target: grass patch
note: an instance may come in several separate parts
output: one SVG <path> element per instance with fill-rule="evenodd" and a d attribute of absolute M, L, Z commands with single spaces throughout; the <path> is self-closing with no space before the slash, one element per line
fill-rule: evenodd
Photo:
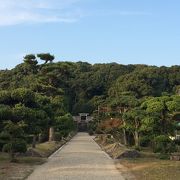
<path fill-rule="evenodd" d="M 33 165 L 38 165 L 42 164 L 46 162 L 47 158 L 35 157 L 17 157 L 16 160 L 17 158 L 17 162 L 16 164 L 20 164 Z M 8 154 L 6 153 L 1 153 L 0 151 L 0 165 L 3 166 L 3 164 L 7 164 L 7 163 L 11 164 L 15 164 L 16 163 L 10 163 L 10 159 Z"/>
<path fill-rule="evenodd" d="M 128 158 L 118 159 L 115 161 L 117 169 L 122 173 L 125 178 L 126 179 L 130 180 L 134 179 L 139 180 L 179 180 L 180 178 L 180 161 L 161 160 L 157 158 L 158 154 L 153 153 L 151 149 L 149 148 L 141 148 L 140 154 L 140 158 Z M 116 143 L 108 143 L 107 139 L 104 135 L 100 137 L 96 137 L 95 141 L 102 147 L 102 149 L 106 151 L 110 156 L 115 158 L 120 154 L 127 150 L 126 147 L 116 145 L 118 144 Z M 129 150 L 134 150 L 130 148 L 129 148 Z"/>
<path fill-rule="evenodd" d="M 39 144 L 38 144 L 35 146 L 37 147 L 32 150 L 36 152 L 39 154 L 43 157 L 48 157 L 50 155 L 62 145 L 63 145 L 64 142 L 57 142 L 59 143 L 52 141 L 54 142 L 47 142 Z"/>
<path fill-rule="evenodd" d="M 1 153 L 0 151 L 0 163 L 5 162 L 3 161 L 8 161 L 9 159 L 9 155 L 6 153 Z"/>
<path fill-rule="evenodd" d="M 46 143 L 37 144 L 36 149 L 42 152 L 48 152 L 58 146 L 58 143 L 54 142 L 44 142 Z"/>
<path fill-rule="evenodd" d="M 19 158 L 18 159 L 18 163 L 32 165 L 40 165 L 46 162 L 48 160 L 46 158 L 32 157 L 21 157 Z"/>
<path fill-rule="evenodd" d="M 17 158 L 17 163 L 10 163 L 10 159 L 8 154 L 6 153 L 1 153 L 0 151 L 0 179 L 4 180 L 11 179 L 24 179 L 24 177 L 27 177 L 33 170 L 33 166 L 43 161 L 41 160 L 35 159 L 33 160 L 27 159 L 23 157 L 24 158 Z M 31 161 L 31 165 L 30 163 Z"/>
<path fill-rule="evenodd" d="M 44 157 L 46 157 L 54 151 L 58 146 L 58 144 L 54 142 L 51 143 L 47 142 L 46 143 L 38 144 L 36 149 L 33 150 L 37 151 L 45 158 L 39 157 L 30 157 L 22 156 L 16 157 L 17 161 L 17 163 L 10 163 L 10 159 L 8 154 L 6 153 L 1 153 L 0 151 L 0 179 L 4 180 L 9 179 L 18 179 L 16 180 L 22 179 L 26 179 L 33 171 L 36 166 L 45 163 L 47 160 L 48 159 Z"/>
<path fill-rule="evenodd" d="M 41 155 L 41 157 L 22 156 L 19 156 L 15 159 L 17 159 L 17 163 L 10 163 L 10 159 L 8 154 L 0 152 L 0 179 L 4 180 L 9 179 L 18 179 L 16 180 L 22 179 L 22 180 L 27 178 L 33 171 L 36 166 L 44 163 L 47 161 L 47 157 L 49 156 L 65 143 L 65 141 L 60 141 L 62 142 L 47 142 L 39 144 L 36 145 L 36 148 L 32 149 L 33 148 L 28 148 L 30 149 L 36 152 L 37 152 L 38 156 Z"/>
<path fill-rule="evenodd" d="M 136 159 L 122 159 L 118 162 L 128 168 L 128 170 L 132 172 L 136 178 L 138 180 L 144 179 L 145 180 L 173 180 L 180 179 L 180 161 L 161 160 L 154 158 L 140 158 Z"/>

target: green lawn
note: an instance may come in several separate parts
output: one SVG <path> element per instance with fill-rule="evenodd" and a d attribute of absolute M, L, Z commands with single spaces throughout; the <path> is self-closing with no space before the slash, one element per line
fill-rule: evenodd
<path fill-rule="evenodd" d="M 32 150 L 36 152 L 39 154 L 43 157 L 48 157 L 50 155 L 65 143 L 63 141 L 59 142 L 51 141 L 53 142 L 44 142 L 46 143 L 37 144 L 35 149 Z"/>

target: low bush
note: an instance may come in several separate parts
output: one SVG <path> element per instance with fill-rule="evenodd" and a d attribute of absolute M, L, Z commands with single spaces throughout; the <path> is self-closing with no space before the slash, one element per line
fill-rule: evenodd
<path fill-rule="evenodd" d="M 60 132 L 55 132 L 54 136 L 54 140 L 57 141 L 61 141 L 62 139 L 62 133 Z"/>
<path fill-rule="evenodd" d="M 30 136 L 26 136 L 25 139 L 27 143 L 28 144 L 32 144 L 33 142 L 33 135 L 28 135 Z"/>
<path fill-rule="evenodd" d="M 174 142 L 175 144 L 180 146 L 180 139 L 175 139 Z"/>
<path fill-rule="evenodd" d="M 63 138 L 64 137 L 65 138 L 69 135 L 70 131 L 68 130 L 64 130 L 60 132 Z"/>
<path fill-rule="evenodd" d="M 147 136 L 144 136 L 140 138 L 140 146 L 143 147 L 148 147 L 149 146 L 151 141 L 151 137 Z"/>
<path fill-rule="evenodd" d="M 168 160 L 170 156 L 169 154 L 160 154 L 159 153 L 158 158 L 164 160 Z"/>
<path fill-rule="evenodd" d="M 94 133 L 92 129 L 88 129 L 90 130 L 88 132 L 90 136 L 94 135 Z"/>
<path fill-rule="evenodd" d="M 176 151 L 176 147 L 175 143 L 167 136 L 165 135 L 162 135 L 158 136 L 154 138 L 154 142 L 153 149 L 155 153 L 157 153 L 166 154 L 171 153 Z"/>
<path fill-rule="evenodd" d="M 2 151 L 4 145 L 7 144 L 7 143 L 10 139 L 10 137 L 7 133 L 3 132 L 1 133 L 0 134 L 0 151 Z"/>
<path fill-rule="evenodd" d="M 25 141 L 21 139 L 15 139 L 17 140 L 12 143 L 8 143 L 3 146 L 3 152 L 8 152 L 8 153 L 12 151 L 14 153 L 18 152 L 25 153 L 27 150 L 27 146 L 26 141 Z"/>

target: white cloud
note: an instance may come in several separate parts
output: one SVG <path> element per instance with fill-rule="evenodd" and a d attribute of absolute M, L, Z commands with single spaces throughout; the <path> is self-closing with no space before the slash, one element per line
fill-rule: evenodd
<path fill-rule="evenodd" d="M 84 9 L 84 11 L 78 7 L 78 2 L 82 2 L 82 0 L 0 0 L 0 26 L 8 26 L 26 23 L 41 23 L 60 22 L 69 23 L 78 21 L 81 17 L 90 16 L 138 16 L 151 15 L 150 13 L 138 11 L 123 11 L 115 9 L 114 10 L 104 9 L 96 9 L 94 6 L 94 9 Z"/>
<path fill-rule="evenodd" d="M 4 26 L 20 24 L 25 23 L 36 23 L 57 22 L 67 22 L 65 23 L 77 21 L 81 16 L 81 13 L 75 5 L 80 0 L 0 0 L 0 26 Z"/>
<path fill-rule="evenodd" d="M 90 11 L 88 15 L 90 16 L 94 15 L 101 16 L 149 16 L 153 14 L 150 12 L 143 11 L 139 11 L 133 10 L 135 11 L 120 10 L 115 9 L 113 10 L 103 9 L 99 9 L 93 12 L 93 13 L 91 12 Z"/>

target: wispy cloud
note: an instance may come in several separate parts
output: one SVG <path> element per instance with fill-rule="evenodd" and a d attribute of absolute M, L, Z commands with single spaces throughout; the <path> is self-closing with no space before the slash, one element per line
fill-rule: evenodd
<path fill-rule="evenodd" d="M 123 11 L 118 9 L 114 9 L 110 10 L 102 7 L 102 9 L 96 9 L 95 4 L 93 10 L 91 7 L 90 9 L 86 7 L 84 10 L 80 9 L 78 2 L 84 2 L 88 1 L 91 2 L 88 0 L 0 0 L 0 26 L 8 26 L 27 23 L 49 23 L 58 22 L 69 23 L 78 21 L 80 18 L 88 16 L 92 17 L 99 16 L 140 16 L 151 15 L 151 13 L 142 11 Z M 92 3 L 96 3 L 93 0 Z"/>
<path fill-rule="evenodd" d="M 135 11 L 122 10 L 118 9 L 120 10 L 115 9 L 117 10 L 113 9 L 113 10 L 104 9 L 106 10 L 101 9 L 94 11 L 92 15 L 92 12 L 89 12 L 90 17 L 91 16 L 93 15 L 102 16 L 149 16 L 153 14 L 151 12 L 143 11 L 139 11 L 133 10 Z"/>
<path fill-rule="evenodd" d="M 25 23 L 36 23 L 57 22 L 67 22 L 65 23 L 73 22 L 77 21 L 82 16 L 81 11 L 76 7 L 76 3 L 80 0 L 0 0 L 0 26 L 4 26 L 20 24 Z"/>

